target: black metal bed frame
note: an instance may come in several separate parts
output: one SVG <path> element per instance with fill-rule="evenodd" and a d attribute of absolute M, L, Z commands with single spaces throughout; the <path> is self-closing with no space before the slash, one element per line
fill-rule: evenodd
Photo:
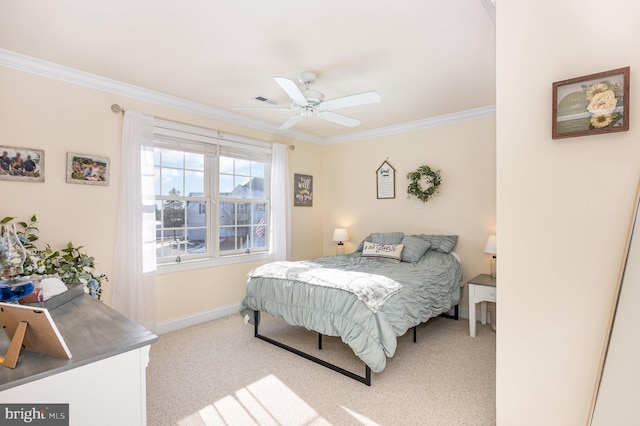
<path fill-rule="evenodd" d="M 365 373 L 361 376 L 357 374 L 307 353 L 275 340 L 263 335 L 259 334 L 260 311 L 254 310 L 254 336 L 264 341 L 286 350 L 346 376 L 371 387 L 371 370 L 369 366 L 365 364 Z M 455 305 L 453 315 L 446 313 L 440 314 L 439 316 L 451 319 L 458 320 L 458 305 Z M 318 349 L 322 351 L 322 334 L 318 332 Z M 417 342 L 417 335 L 416 330 L 417 326 L 412 327 L 413 333 L 413 343 Z"/>

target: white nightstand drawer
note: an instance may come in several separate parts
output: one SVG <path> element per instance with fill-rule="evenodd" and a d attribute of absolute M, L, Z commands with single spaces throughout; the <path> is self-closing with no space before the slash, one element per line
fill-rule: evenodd
<path fill-rule="evenodd" d="M 478 285 L 474 285 L 474 297 L 476 302 L 483 300 L 486 301 L 496 301 L 496 287 Z"/>

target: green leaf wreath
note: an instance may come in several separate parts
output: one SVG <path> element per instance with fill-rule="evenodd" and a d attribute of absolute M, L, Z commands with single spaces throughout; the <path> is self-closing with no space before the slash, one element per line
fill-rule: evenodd
<path fill-rule="evenodd" d="M 438 193 L 438 188 L 442 181 L 439 170 L 434 172 L 428 165 L 423 165 L 413 172 L 407 173 L 407 179 L 409 179 L 409 184 L 407 189 L 407 193 L 425 203 L 435 194 Z M 425 190 L 421 187 L 420 182 L 425 177 L 428 186 Z"/>

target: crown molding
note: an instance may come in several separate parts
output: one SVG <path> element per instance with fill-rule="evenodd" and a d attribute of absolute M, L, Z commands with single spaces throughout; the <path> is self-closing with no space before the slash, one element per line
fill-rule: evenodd
<path fill-rule="evenodd" d="M 391 135 L 428 128 L 453 124 L 485 117 L 495 115 L 495 105 L 460 112 L 366 131 L 352 133 L 340 136 L 324 138 L 289 129 L 283 131 L 272 125 L 256 120 L 246 118 L 237 114 L 137 86 L 125 83 L 14 52 L 0 48 L 0 66 L 6 67 L 94 89 L 199 115 L 274 134 L 283 135 L 299 140 L 319 144 L 335 144 Z"/>
<path fill-rule="evenodd" d="M 386 136 L 415 131 L 423 129 L 450 125 L 496 115 L 496 109 L 495 105 L 488 106 L 459 112 L 395 125 L 359 132 L 324 139 L 324 144 L 335 144 Z"/>
<path fill-rule="evenodd" d="M 11 68 L 53 79 L 147 102 L 203 116 L 220 120 L 271 133 L 284 135 L 300 140 L 316 143 L 324 143 L 322 138 L 293 130 L 281 131 L 275 126 L 256 120 L 248 119 L 240 115 L 184 99 L 107 78 L 39 59 L 16 53 L 0 48 L 0 66 Z"/>

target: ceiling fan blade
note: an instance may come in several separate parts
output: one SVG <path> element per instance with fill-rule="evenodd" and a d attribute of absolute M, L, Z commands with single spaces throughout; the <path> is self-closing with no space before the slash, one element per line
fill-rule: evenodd
<path fill-rule="evenodd" d="M 362 121 L 341 114 L 330 111 L 322 111 L 318 113 L 318 118 L 326 120 L 348 127 L 355 127 L 359 125 Z"/>
<path fill-rule="evenodd" d="M 274 77 L 275 80 L 280 86 L 288 95 L 295 103 L 301 106 L 305 106 L 309 103 L 295 82 L 289 79 L 282 77 Z"/>
<path fill-rule="evenodd" d="M 278 128 L 280 129 L 286 129 L 290 128 L 296 124 L 300 119 L 304 117 L 304 113 L 300 113 L 300 114 L 295 115 L 290 118 L 283 124 Z"/>
<path fill-rule="evenodd" d="M 286 111 L 293 111 L 298 110 L 297 108 L 285 107 L 230 107 L 230 109 L 241 110 L 267 110 Z"/>
<path fill-rule="evenodd" d="M 320 103 L 318 108 L 332 110 L 346 107 L 362 105 L 374 103 L 381 101 L 381 96 L 377 92 L 373 91 L 367 92 L 328 100 Z"/>

